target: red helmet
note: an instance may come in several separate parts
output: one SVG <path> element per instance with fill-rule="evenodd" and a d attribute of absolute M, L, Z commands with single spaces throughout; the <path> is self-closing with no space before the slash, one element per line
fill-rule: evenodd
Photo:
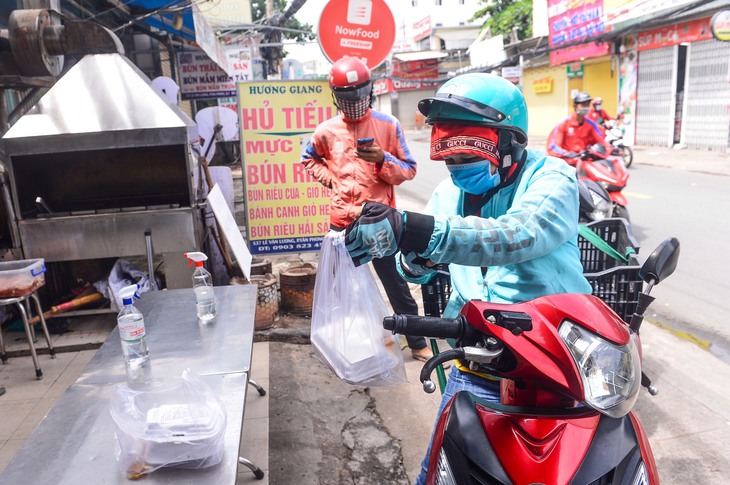
<path fill-rule="evenodd" d="M 593 99 L 591 104 L 594 105 L 598 105 L 602 104 L 602 99 L 601 97 L 597 97 Z"/>
<path fill-rule="evenodd" d="M 346 56 L 335 62 L 332 67 L 329 76 L 329 84 L 331 88 L 335 93 L 337 97 L 346 98 L 353 100 L 358 100 L 370 95 L 372 85 L 370 71 L 365 63 L 356 57 L 350 57 Z"/>

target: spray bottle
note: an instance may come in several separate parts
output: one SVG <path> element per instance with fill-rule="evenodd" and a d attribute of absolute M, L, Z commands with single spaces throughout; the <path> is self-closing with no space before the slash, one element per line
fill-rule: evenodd
<path fill-rule="evenodd" d="M 203 252 L 190 252 L 184 254 L 190 261 L 190 266 L 195 261 L 195 270 L 192 277 L 192 283 L 195 294 L 197 314 L 200 321 L 205 322 L 211 321 L 215 316 L 215 306 L 214 293 L 211 274 L 202 266 L 208 258 Z"/>
<path fill-rule="evenodd" d="M 149 352 L 146 341 L 146 334 L 143 315 L 133 304 L 134 298 L 140 298 L 137 292 L 139 285 L 135 284 L 123 288 L 119 293 L 123 306 L 118 315 L 117 319 L 123 353 L 126 365 L 128 379 L 137 380 L 145 375 L 146 371 L 149 367 Z"/>

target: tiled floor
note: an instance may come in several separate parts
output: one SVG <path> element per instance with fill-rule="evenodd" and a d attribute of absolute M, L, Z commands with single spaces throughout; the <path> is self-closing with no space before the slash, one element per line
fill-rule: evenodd
<path fill-rule="evenodd" d="M 79 317 L 71 321 L 70 331 L 63 335 L 51 335 L 57 354 L 53 360 L 47 352 L 45 339 L 40 331 L 35 344 L 44 379 L 36 380 L 32 359 L 28 353 L 28 345 L 23 332 L 5 330 L 4 335 L 6 350 L 10 356 L 7 364 L 0 366 L 0 384 L 6 388 L 6 393 L 0 397 L 0 474 L 62 394 L 75 381 L 115 326 L 115 316 L 111 314 Z M 238 484 L 252 483 L 268 484 L 268 412 L 269 394 L 261 396 L 249 385 L 242 435 L 241 455 L 252 461 L 266 474 L 263 480 L 256 480 L 252 472 L 243 465 L 239 466 Z M 269 386 L 269 342 L 254 343 L 253 354 L 252 378 L 268 392 Z"/>

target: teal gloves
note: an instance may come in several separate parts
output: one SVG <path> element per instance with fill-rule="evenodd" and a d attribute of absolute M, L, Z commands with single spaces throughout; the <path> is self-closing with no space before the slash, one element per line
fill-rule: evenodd
<path fill-rule="evenodd" d="M 405 213 L 389 206 L 375 202 L 367 202 L 363 207 L 360 217 L 350 224 L 346 230 L 345 241 L 346 247 L 355 265 L 359 266 L 367 263 L 376 258 L 381 258 L 393 255 L 398 251 L 402 236 L 405 230 Z"/>

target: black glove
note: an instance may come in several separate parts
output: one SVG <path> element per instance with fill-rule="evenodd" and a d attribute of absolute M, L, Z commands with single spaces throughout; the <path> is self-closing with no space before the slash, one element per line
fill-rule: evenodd
<path fill-rule="evenodd" d="M 384 204 L 373 202 L 367 202 L 362 208 L 360 217 L 347 226 L 345 240 L 346 247 L 355 265 L 359 266 L 368 262 L 375 258 L 387 257 L 396 253 L 404 231 L 405 221 L 404 213 Z"/>
<path fill-rule="evenodd" d="M 347 250 L 355 265 L 359 266 L 368 262 L 375 258 L 391 256 L 401 249 L 405 252 L 423 252 L 427 248 L 434 229 L 434 217 L 417 213 L 400 211 L 386 205 L 375 202 L 367 202 L 362 209 L 360 217 L 351 223 L 346 229 L 345 242 Z"/>
<path fill-rule="evenodd" d="M 571 151 L 569 151 L 563 155 L 563 158 L 577 158 L 581 156 L 581 155 L 582 154 Z"/>

